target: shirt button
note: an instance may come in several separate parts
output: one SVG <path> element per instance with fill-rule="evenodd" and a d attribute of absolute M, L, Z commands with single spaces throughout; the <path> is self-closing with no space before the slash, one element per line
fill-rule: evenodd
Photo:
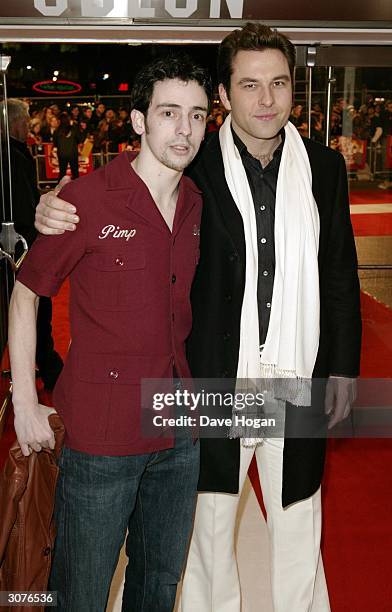
<path fill-rule="evenodd" d="M 46 556 L 47 556 L 51 553 L 51 549 L 50 547 L 46 547 L 43 551 L 43 555 Z"/>
<path fill-rule="evenodd" d="M 173 274 L 172 276 L 172 280 L 171 278 L 173 285 L 176 281 L 176 275 Z"/>
<path fill-rule="evenodd" d="M 261 238 L 261 243 L 264 244 L 268 241 L 264 238 Z"/>
<path fill-rule="evenodd" d="M 267 302 L 266 306 L 267 308 L 271 308 L 271 303 L 269 302 Z"/>
<path fill-rule="evenodd" d="M 113 379 L 117 379 L 119 375 L 119 372 L 116 370 L 111 370 L 109 373 L 109 377 Z"/>
<path fill-rule="evenodd" d="M 266 205 L 261 205 L 260 208 L 261 211 L 264 211 L 266 207 L 264 206 Z"/>
<path fill-rule="evenodd" d="M 268 276 L 268 271 L 266 270 L 263 271 L 263 276 L 266 276 L 264 277 Z"/>
<path fill-rule="evenodd" d="M 223 336 L 224 340 L 226 341 L 230 339 L 231 335 L 231 333 L 229 332 L 225 332 Z"/>
<path fill-rule="evenodd" d="M 115 264 L 121 266 L 125 265 L 124 264 L 124 262 L 122 258 L 121 257 L 117 257 L 115 260 Z"/>

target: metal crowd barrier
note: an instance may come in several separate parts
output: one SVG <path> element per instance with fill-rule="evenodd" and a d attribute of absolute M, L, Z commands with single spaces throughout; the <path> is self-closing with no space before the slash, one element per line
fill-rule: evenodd
<path fill-rule="evenodd" d="M 38 154 L 34 155 L 36 170 L 37 183 L 40 190 L 43 190 L 47 187 L 55 185 L 58 183 L 58 178 L 48 178 L 46 170 L 46 158 L 45 154 Z M 112 159 L 118 155 L 118 153 L 98 152 L 100 153 L 94 153 L 91 155 L 93 162 L 93 169 L 99 168 L 99 167 L 108 163 Z"/>

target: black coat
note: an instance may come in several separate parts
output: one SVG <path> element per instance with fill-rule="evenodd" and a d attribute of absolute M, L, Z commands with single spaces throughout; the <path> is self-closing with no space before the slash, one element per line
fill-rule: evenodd
<path fill-rule="evenodd" d="M 13 219 L 16 232 L 20 233 L 26 240 L 30 248 L 36 236 L 36 231 L 34 227 L 35 213 L 35 209 L 39 201 L 39 194 L 37 182 L 35 162 L 26 144 L 11 137 L 10 142 L 11 168 L 12 188 L 13 210 Z M 6 199 L 6 210 L 8 213 L 9 205 L 9 187 L 7 177 L 7 173 L 5 173 L 5 179 L 4 192 Z M 6 219 L 2 219 L 2 206 L 0 206 L 0 222 L 9 221 L 9 215 L 6 213 Z"/>
<path fill-rule="evenodd" d="M 188 343 L 188 357 L 192 374 L 196 378 L 236 378 L 239 351 L 241 310 L 245 283 L 245 243 L 242 218 L 226 184 L 218 134 L 210 136 L 188 173 L 203 192 L 204 202 L 201 225 L 200 259 L 192 290 L 193 326 Z M 320 144 L 304 139 L 312 170 L 313 182 L 312 188 L 320 216 L 319 263 L 320 293 L 320 343 L 313 376 L 322 378 L 332 374 L 358 376 L 361 334 L 359 287 L 355 246 L 350 218 L 346 169 L 343 157 L 338 153 Z M 284 506 L 313 494 L 320 485 L 324 466 L 325 440 L 285 438 L 282 501 Z M 199 490 L 233 493 L 238 492 L 240 449 L 239 439 L 201 439 L 201 467 Z"/>

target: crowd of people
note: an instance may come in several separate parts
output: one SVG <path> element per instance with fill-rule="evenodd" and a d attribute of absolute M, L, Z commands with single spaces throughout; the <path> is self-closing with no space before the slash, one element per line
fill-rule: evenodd
<path fill-rule="evenodd" d="M 39 152 L 40 146 L 44 143 L 51 143 L 56 144 L 57 135 L 63 131 L 66 125 L 75 135 L 80 143 L 88 139 L 93 144 L 93 153 L 108 152 L 119 153 L 119 145 L 124 144 L 128 145 L 133 149 L 139 149 L 139 139 L 132 129 L 128 108 L 122 107 L 115 109 L 108 107 L 100 101 L 95 108 L 89 105 L 80 106 L 76 104 L 67 106 L 67 110 L 61 110 L 58 104 L 53 104 L 40 109 L 36 108 L 30 108 L 31 121 L 29 139 L 29 144 L 35 152 Z"/>
<path fill-rule="evenodd" d="M 392 99 L 381 102 L 369 96 L 367 103 L 360 105 L 351 104 L 343 98 L 336 99 L 332 105 L 330 123 L 330 147 L 339 148 L 339 137 L 344 136 L 365 142 L 368 152 L 365 165 L 366 177 L 372 178 L 375 171 L 384 178 L 377 186 L 382 189 L 387 189 L 391 187 L 389 164 L 387 160 L 389 143 L 388 137 L 392 136 Z M 310 117 L 311 125 L 310 138 L 321 143 L 325 143 L 325 114 L 320 104 L 316 102 L 312 106 Z M 290 119 L 303 136 L 309 136 L 309 117 L 306 107 L 301 104 L 294 104 Z M 375 151 L 376 157 L 372 156 L 376 163 L 370 164 L 371 150 Z"/>
<path fill-rule="evenodd" d="M 349 103 L 343 98 L 338 98 L 332 105 L 330 134 L 332 139 L 344 135 L 351 136 L 361 140 L 365 140 L 369 143 L 377 143 L 381 137 L 385 137 L 392 134 L 392 100 L 378 102 L 370 98 L 367 103 L 357 106 Z M 325 142 L 325 114 L 320 104 L 316 101 L 311 108 L 311 139 L 321 142 Z M 294 104 L 290 119 L 303 136 L 308 136 L 308 125 L 309 119 L 306 107 L 301 104 Z"/>
<path fill-rule="evenodd" d="M 126 147 L 132 150 L 139 150 L 140 140 L 133 130 L 130 118 L 130 109 L 124 105 L 117 108 L 108 107 L 102 102 L 98 102 L 95 106 L 68 102 L 65 110 L 54 104 L 41 108 L 30 106 L 31 121 L 28 142 L 33 154 L 42 153 L 44 143 L 53 143 L 59 159 L 60 174 L 64 173 L 69 162 L 73 176 L 77 177 L 77 152 L 88 142 L 89 152 L 97 154 L 116 154 Z M 384 169 L 388 136 L 392 135 L 392 99 L 381 102 L 369 96 L 365 105 L 351 104 L 344 98 L 337 98 L 333 104 L 331 114 L 330 135 L 331 141 L 336 141 L 341 135 L 352 137 L 366 142 L 368 146 L 372 145 L 377 147 L 382 151 L 380 169 Z M 310 139 L 325 144 L 325 111 L 319 102 L 315 101 L 311 110 L 311 119 Z M 294 103 L 290 119 L 302 136 L 309 136 L 309 115 L 305 104 Z M 220 105 L 215 105 L 207 119 L 206 132 L 218 131 L 226 116 L 225 109 Z M 390 186 L 388 180 L 384 180 L 379 186 L 386 189 Z"/>

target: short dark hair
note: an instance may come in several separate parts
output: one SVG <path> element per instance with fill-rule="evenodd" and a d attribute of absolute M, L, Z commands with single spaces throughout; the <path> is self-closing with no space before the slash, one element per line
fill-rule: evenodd
<path fill-rule="evenodd" d="M 218 63 L 217 70 L 219 83 L 223 84 L 228 96 L 230 92 L 230 84 L 233 68 L 233 62 L 238 52 L 242 50 L 254 50 L 262 51 L 266 49 L 277 49 L 281 51 L 287 60 L 292 81 L 296 59 L 296 55 L 295 46 L 287 37 L 263 24 L 249 22 L 241 29 L 236 29 L 224 38 L 219 47 L 218 52 Z"/>
<path fill-rule="evenodd" d="M 204 90 L 207 96 L 209 106 L 212 95 L 212 85 L 211 78 L 206 70 L 198 64 L 188 55 L 183 54 L 171 54 L 165 57 L 158 58 L 142 68 L 135 78 L 132 88 L 131 95 L 131 109 L 135 109 L 141 112 L 146 116 L 149 107 L 151 103 L 155 83 L 163 81 L 167 79 L 177 79 L 186 83 L 193 81 L 197 82 Z"/>

